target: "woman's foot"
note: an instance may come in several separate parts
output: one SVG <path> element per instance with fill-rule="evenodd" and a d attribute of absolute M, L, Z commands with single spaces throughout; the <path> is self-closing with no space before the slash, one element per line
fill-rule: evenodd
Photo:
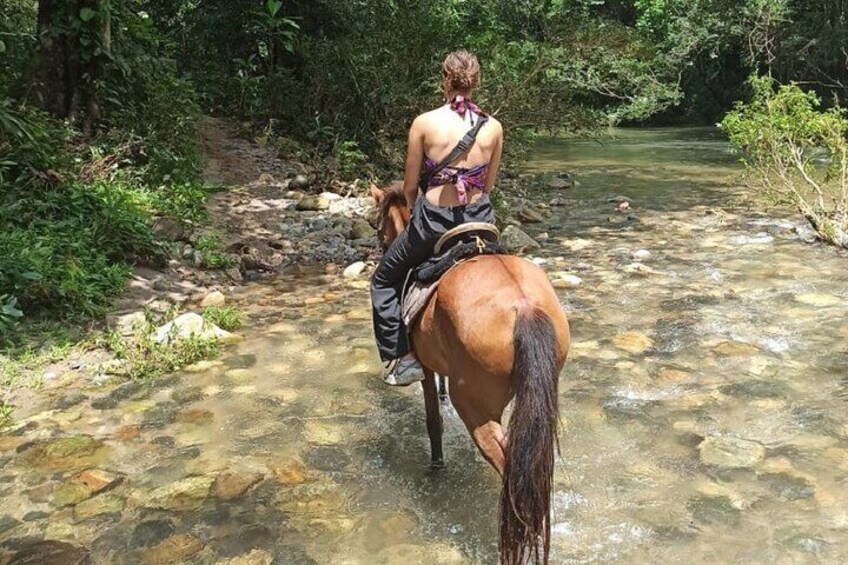
<path fill-rule="evenodd" d="M 416 382 L 424 381 L 425 376 L 422 367 L 414 355 L 410 354 L 400 359 L 395 361 L 388 371 L 384 376 L 384 382 L 389 385 L 394 386 L 407 386 Z"/>

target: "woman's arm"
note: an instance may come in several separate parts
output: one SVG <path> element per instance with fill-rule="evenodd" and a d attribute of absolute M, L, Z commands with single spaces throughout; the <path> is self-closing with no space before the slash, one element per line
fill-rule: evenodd
<path fill-rule="evenodd" d="M 408 150 L 406 159 L 404 179 L 404 192 L 409 209 L 412 209 L 418 196 L 418 184 L 423 163 L 424 157 L 424 139 L 423 130 L 420 117 L 414 120 L 409 132 L 408 143 Z"/>
<path fill-rule="evenodd" d="M 497 127 L 495 144 L 489 164 L 485 185 L 485 190 L 487 194 L 493 190 L 500 165 L 503 145 L 503 130 L 501 125 L 498 121 L 492 124 Z"/>

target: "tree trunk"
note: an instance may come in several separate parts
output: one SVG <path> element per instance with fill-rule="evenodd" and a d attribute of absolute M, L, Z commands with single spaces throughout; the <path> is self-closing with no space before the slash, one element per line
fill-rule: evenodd
<path fill-rule="evenodd" d="M 98 84 L 105 74 L 105 64 L 111 45 L 111 20 L 109 14 L 109 0 L 38 0 L 38 30 L 40 41 L 31 66 L 32 71 L 27 78 L 27 89 L 40 107 L 62 120 L 69 118 L 79 123 L 86 135 L 92 134 L 101 116 L 98 92 Z M 87 21 L 83 21 L 83 10 L 86 10 Z"/>

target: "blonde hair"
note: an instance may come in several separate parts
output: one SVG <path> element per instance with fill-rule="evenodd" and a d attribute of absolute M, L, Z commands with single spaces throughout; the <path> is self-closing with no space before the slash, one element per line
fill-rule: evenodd
<path fill-rule="evenodd" d="M 447 91 L 452 91 L 467 92 L 476 88 L 480 82 L 480 65 L 476 55 L 465 50 L 460 50 L 449 53 L 442 64 L 443 88 Z"/>

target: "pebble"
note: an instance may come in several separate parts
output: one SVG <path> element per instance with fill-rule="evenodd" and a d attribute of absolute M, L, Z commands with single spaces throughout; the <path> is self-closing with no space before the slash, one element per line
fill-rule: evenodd
<path fill-rule="evenodd" d="M 641 249 L 636 251 L 632 254 L 633 258 L 639 261 L 648 259 L 652 257 L 652 254 L 649 250 Z"/>

